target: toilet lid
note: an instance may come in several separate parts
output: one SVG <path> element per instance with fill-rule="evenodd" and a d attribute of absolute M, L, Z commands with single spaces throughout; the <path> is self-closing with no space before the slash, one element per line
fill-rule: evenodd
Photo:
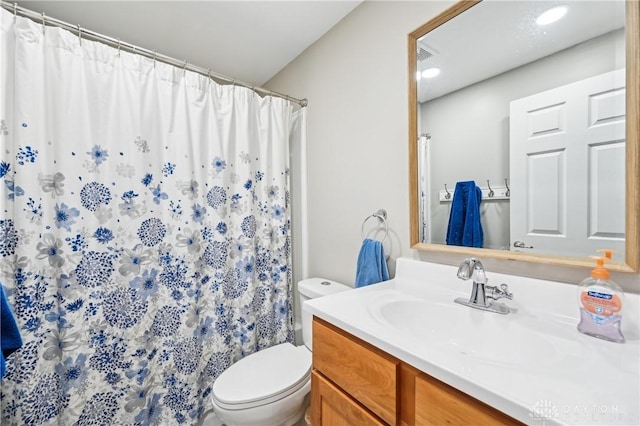
<path fill-rule="evenodd" d="M 311 353 L 304 345 L 297 347 L 289 343 L 283 343 L 252 354 L 235 363 L 221 374 L 214 383 L 212 391 L 213 397 L 216 402 L 223 406 L 256 405 L 266 400 L 274 400 L 285 396 L 301 387 L 309 378 L 312 363 Z"/>

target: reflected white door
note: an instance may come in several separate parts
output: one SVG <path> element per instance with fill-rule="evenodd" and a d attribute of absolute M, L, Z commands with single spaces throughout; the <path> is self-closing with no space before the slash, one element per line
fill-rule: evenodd
<path fill-rule="evenodd" d="M 510 145 L 511 213 L 510 219 L 511 249 L 528 252 L 550 253 L 571 256 L 594 256 L 596 249 L 609 248 L 619 251 L 617 258 L 624 258 L 625 200 L 625 70 L 618 70 L 510 102 Z"/>

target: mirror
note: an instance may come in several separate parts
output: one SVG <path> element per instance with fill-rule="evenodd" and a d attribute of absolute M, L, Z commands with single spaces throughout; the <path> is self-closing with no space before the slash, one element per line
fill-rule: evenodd
<path fill-rule="evenodd" d="M 411 218 L 411 246 L 416 249 L 579 267 L 592 267 L 595 248 L 616 248 L 619 253 L 609 265 L 610 270 L 638 273 L 640 266 L 640 101 L 639 97 L 640 79 L 640 5 L 634 1 L 559 2 L 545 1 L 460 1 L 409 35 L 409 133 Z M 474 247 L 446 240 L 457 181 L 474 181 L 481 191 L 480 215 L 483 234 L 482 244 Z M 560 4 L 570 6 L 563 19 L 544 28 L 534 23 L 540 13 Z M 575 157 L 575 149 L 563 145 L 568 140 L 588 141 L 582 153 Z M 430 79 L 425 69 L 439 67 L 440 74 Z M 565 28 L 563 23 L 582 23 L 581 28 Z M 581 125 L 581 133 L 571 134 Z"/>

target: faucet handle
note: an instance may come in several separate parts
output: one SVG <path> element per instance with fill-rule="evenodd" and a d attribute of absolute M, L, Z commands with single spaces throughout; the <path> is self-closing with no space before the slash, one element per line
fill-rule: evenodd
<path fill-rule="evenodd" d="M 492 299 L 497 300 L 501 298 L 506 298 L 512 300 L 514 295 L 508 290 L 508 286 L 505 282 L 498 287 L 486 286 L 486 297 Z"/>
<path fill-rule="evenodd" d="M 505 282 L 500 285 L 500 289 L 501 297 L 507 298 L 511 300 L 513 299 L 513 295 L 512 293 L 508 291 L 508 286 Z"/>

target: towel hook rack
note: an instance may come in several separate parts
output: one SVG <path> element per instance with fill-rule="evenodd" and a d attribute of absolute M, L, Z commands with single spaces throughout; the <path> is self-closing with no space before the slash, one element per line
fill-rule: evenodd
<path fill-rule="evenodd" d="M 510 188 L 508 185 L 508 178 L 505 178 L 505 186 L 492 187 L 490 181 L 491 180 L 486 180 L 488 186 L 478 187 L 482 194 L 482 202 L 495 201 L 510 201 Z M 444 189 L 440 189 L 436 194 L 440 203 L 450 203 L 456 198 L 456 190 L 448 190 L 448 185 L 444 183 Z M 456 187 L 457 189 L 457 182 Z"/>
<path fill-rule="evenodd" d="M 366 217 L 362 224 L 361 229 L 361 235 L 364 240 L 365 236 L 364 228 L 366 223 L 369 219 L 374 218 L 378 219 L 384 226 L 385 234 L 381 242 L 382 244 L 388 237 L 388 233 L 387 212 L 383 209 L 379 209 L 378 211 Z"/>

